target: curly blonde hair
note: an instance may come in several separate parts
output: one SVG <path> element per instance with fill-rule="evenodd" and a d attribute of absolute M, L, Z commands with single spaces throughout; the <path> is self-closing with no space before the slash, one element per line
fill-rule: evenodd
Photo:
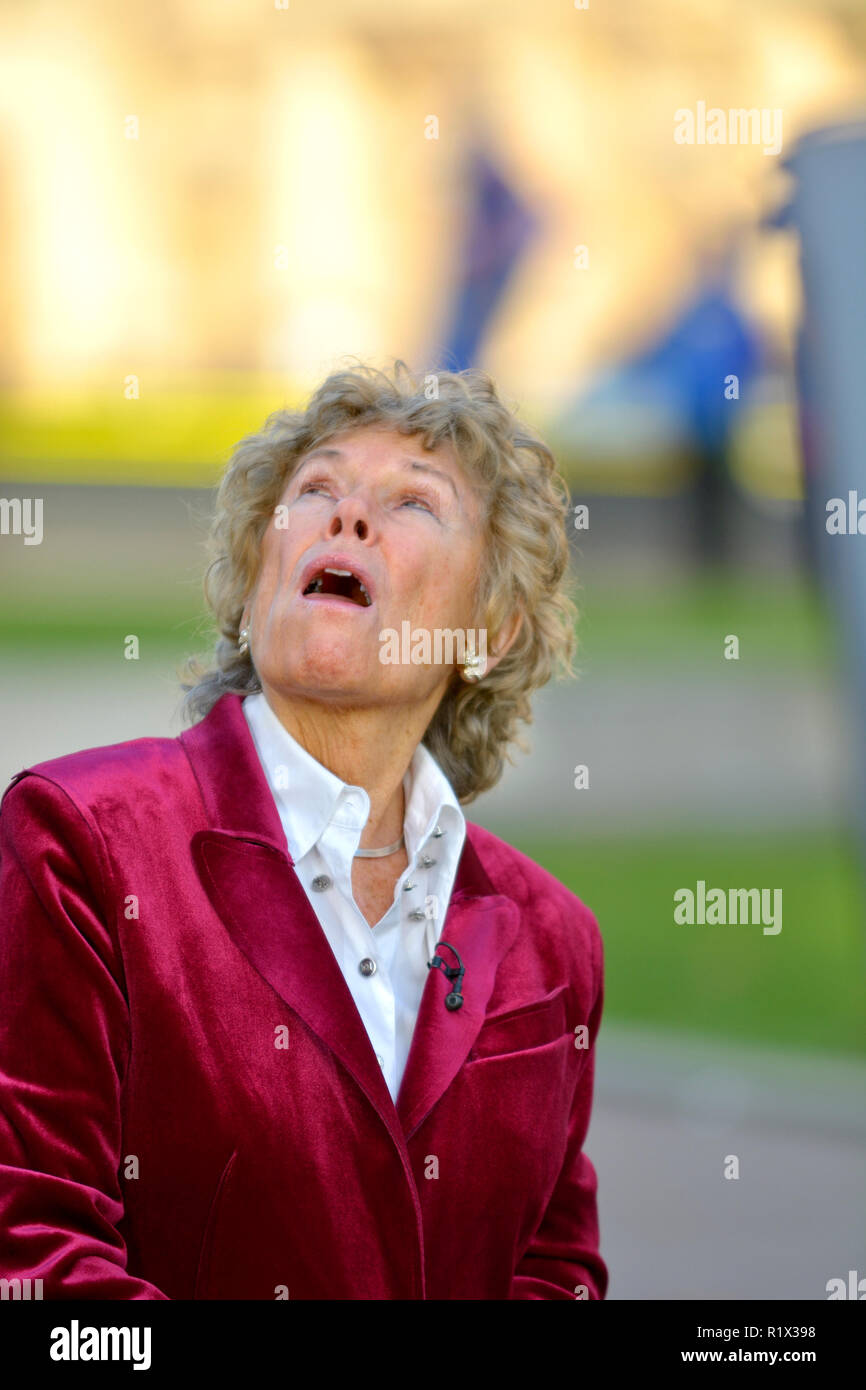
<path fill-rule="evenodd" d="M 399 360 L 389 373 L 363 364 L 328 375 L 302 411 L 279 410 L 270 415 L 261 430 L 237 444 L 219 486 L 210 536 L 211 561 L 203 587 L 219 633 L 212 665 L 204 669 L 194 658 L 186 664 L 184 712 L 188 719 L 204 716 L 224 693 L 250 694 L 261 689 L 250 653 L 237 650 L 241 613 L 258 577 L 261 541 L 289 478 L 307 452 L 344 431 L 366 425 L 387 426 L 409 436 L 420 436 L 426 449 L 448 441 L 481 501 L 487 550 L 477 603 L 494 652 L 498 632 L 516 609 L 523 616 L 517 636 L 506 656 L 479 683 L 466 684 L 456 671 L 422 739 L 464 805 L 495 785 L 501 777 L 509 743 L 527 750 L 517 733 L 517 723 L 532 723 L 530 694 L 548 682 L 557 665 L 565 675 L 573 675 L 576 607 L 566 591 L 569 558 L 565 516 L 569 508 L 568 489 L 547 446 L 505 406 L 488 374 L 478 369 L 416 376 Z"/>

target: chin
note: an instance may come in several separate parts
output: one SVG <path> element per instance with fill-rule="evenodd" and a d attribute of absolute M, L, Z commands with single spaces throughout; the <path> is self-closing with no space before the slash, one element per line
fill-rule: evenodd
<path fill-rule="evenodd" d="M 264 678 L 277 689 L 314 698 L 325 693 L 353 695 L 366 693 L 374 695 L 375 675 L 362 671 L 352 661 L 351 654 L 330 655 L 306 658 L 302 664 L 295 664 L 291 670 L 275 673 L 273 678 Z"/>

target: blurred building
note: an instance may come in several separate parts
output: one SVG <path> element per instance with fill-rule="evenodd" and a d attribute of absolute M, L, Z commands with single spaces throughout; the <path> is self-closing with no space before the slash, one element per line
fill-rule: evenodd
<path fill-rule="evenodd" d="M 445 346 L 461 281 L 472 151 L 481 149 L 535 225 L 490 309 L 478 356 L 529 415 L 555 418 L 600 372 L 650 347 L 698 292 L 706 259 L 735 246 L 735 294 L 778 365 L 790 359 L 797 309 L 793 235 L 761 223 L 785 185 L 778 154 L 761 143 L 683 144 L 675 140 L 678 110 L 753 108 L 782 113 L 782 153 L 804 130 L 858 110 L 864 91 L 866 16 L 856 0 L 769 0 L 763 5 L 676 0 L 621 6 L 436 1 L 348 0 L 251 6 L 243 0 L 154 0 L 146 6 L 4 0 L 0 7 L 0 202 L 9 248 L 0 268 L 0 381 L 8 474 L 201 481 L 226 430 L 257 422 L 262 401 L 298 393 L 347 354 L 426 365 Z M 793 437 L 786 415 L 763 449 L 772 456 Z M 769 491 L 793 495 L 794 462 Z M 137 412 L 124 411 L 131 376 L 137 378 Z"/>

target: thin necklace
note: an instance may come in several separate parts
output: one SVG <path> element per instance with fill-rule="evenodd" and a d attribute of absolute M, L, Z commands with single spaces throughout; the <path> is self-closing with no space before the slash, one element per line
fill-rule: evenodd
<path fill-rule="evenodd" d="M 354 857 L 371 858 L 376 858 L 388 856 L 396 852 L 403 846 L 404 840 L 404 836 L 402 833 L 400 837 L 393 845 L 378 849 L 357 850 Z"/>

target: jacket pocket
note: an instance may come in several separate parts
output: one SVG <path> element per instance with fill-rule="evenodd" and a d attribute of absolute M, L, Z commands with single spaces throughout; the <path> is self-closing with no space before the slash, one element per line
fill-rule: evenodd
<path fill-rule="evenodd" d="M 211 1257 L 220 1213 L 232 1175 L 237 1157 L 236 1148 L 231 1154 L 224 1167 L 216 1187 L 211 1203 L 200 1249 L 193 1299 L 207 1298 L 207 1290 L 210 1274 Z"/>
<path fill-rule="evenodd" d="M 477 1059 L 520 1052 L 556 1041 L 567 1034 L 566 1004 L 568 987 L 564 985 L 544 999 L 511 1011 L 488 1017 L 482 1026 L 467 1060 L 471 1062 Z"/>

